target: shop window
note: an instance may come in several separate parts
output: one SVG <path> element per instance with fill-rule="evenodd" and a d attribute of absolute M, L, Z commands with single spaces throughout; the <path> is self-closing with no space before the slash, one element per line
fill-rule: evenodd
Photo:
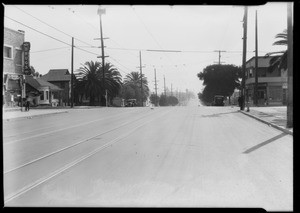
<path fill-rule="evenodd" d="M 6 46 L 6 44 L 3 48 L 3 56 L 6 58 L 12 59 L 13 57 L 12 46 Z"/>

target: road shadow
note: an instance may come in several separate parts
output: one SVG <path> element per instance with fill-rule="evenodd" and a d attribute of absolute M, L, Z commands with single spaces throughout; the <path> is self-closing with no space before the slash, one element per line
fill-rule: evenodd
<path fill-rule="evenodd" d="M 201 115 L 200 117 L 206 118 L 209 117 L 218 117 L 222 115 L 227 114 L 238 113 L 238 111 L 233 111 L 231 112 L 221 113 L 217 113 L 209 115 Z"/>
<path fill-rule="evenodd" d="M 285 137 L 283 136 L 287 135 L 287 133 L 282 133 L 278 135 L 265 141 L 250 148 L 243 152 L 244 154 L 248 154 L 266 145 L 279 139 L 280 138 Z"/>

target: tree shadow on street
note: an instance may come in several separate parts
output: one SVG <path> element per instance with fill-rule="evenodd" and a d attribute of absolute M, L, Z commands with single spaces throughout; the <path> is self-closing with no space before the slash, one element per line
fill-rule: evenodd
<path fill-rule="evenodd" d="M 280 138 L 285 137 L 283 136 L 287 135 L 287 133 L 282 133 L 278 135 L 267 140 L 252 147 L 243 152 L 244 154 L 248 154 L 262 147 L 263 146 L 264 146 L 279 139 Z"/>

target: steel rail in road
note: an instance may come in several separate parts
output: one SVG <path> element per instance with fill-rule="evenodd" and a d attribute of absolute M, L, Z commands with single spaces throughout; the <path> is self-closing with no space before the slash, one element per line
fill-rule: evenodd
<path fill-rule="evenodd" d="M 17 192 L 13 193 L 5 198 L 4 201 L 6 203 L 16 198 L 29 191 L 45 182 L 58 175 L 76 165 L 95 154 L 113 144 L 118 142 L 127 137 L 133 133 L 138 129 L 155 120 L 158 118 L 167 114 L 173 110 L 173 108 L 166 112 L 157 116 L 153 117 L 145 122 L 132 129 L 128 132 L 110 141 L 99 147 L 93 151 L 86 154 L 62 167 L 61 168 L 56 170 L 50 174 L 30 184 L 25 186 L 19 190 Z M 108 131 L 112 131 L 117 129 L 127 124 L 143 118 L 149 116 L 149 114 L 145 116 L 144 116 L 129 122 L 127 122 L 113 129 L 112 129 Z M 91 139 L 99 136 L 100 134 L 98 134 L 94 136 L 87 139 L 84 140 L 86 141 L 91 140 Z M 68 148 L 64 148 L 63 150 L 59 151 L 60 152 Z M 52 155 L 57 153 L 59 152 L 57 152 L 52 154 Z M 105 134 L 106 133 L 101 133 L 101 134 Z M 150 113 L 151 115 L 154 113 Z M 41 160 L 41 158 L 38 159 Z"/>
<path fill-rule="evenodd" d="M 148 112 L 147 114 L 138 118 L 134 120 L 128 121 L 118 126 L 103 132 L 101 132 L 101 133 L 75 143 L 60 149 L 52 152 L 40 157 L 30 161 L 21 165 L 3 172 L 3 174 L 6 174 L 21 168 L 29 165 L 36 162 L 61 152 L 65 150 L 69 149 L 80 144 L 87 142 L 92 139 L 118 129 L 122 127 L 137 121 L 149 116 Z M 74 128 L 81 125 L 77 125 L 64 129 Z M 149 114 L 151 115 L 155 112 L 151 111 L 147 111 L 149 112 L 153 112 Z M 98 119 L 94 121 L 98 121 L 103 119 Z M 92 123 L 90 122 L 85 122 L 88 123 Z M 81 124 L 83 125 L 85 124 Z M 39 136 L 41 136 L 40 134 Z"/>
<path fill-rule="evenodd" d="M 7 145 L 12 144 L 17 142 L 22 141 L 33 138 L 50 134 L 57 132 L 63 131 L 69 129 L 77 127 L 82 126 L 93 123 L 99 121 L 111 118 L 116 117 L 120 115 L 128 114 L 131 112 L 125 112 L 127 113 L 122 112 L 124 113 L 119 113 L 112 116 L 109 116 L 102 118 L 91 121 L 86 122 L 71 126 L 47 132 L 42 133 L 35 135 L 31 135 L 33 136 L 26 137 L 19 139 L 7 142 L 4 142 L 3 145 Z M 40 131 L 41 129 L 35 129 L 35 130 L 28 132 L 26 132 L 19 135 L 22 135 L 30 133 L 37 131 Z M 57 125 L 52 125 L 52 126 L 44 128 L 42 128 L 42 129 L 46 129 L 54 127 L 57 127 Z M 4 140 L 5 138 L 9 138 L 7 137 L 6 137 L 2 139 Z M 10 137 L 12 137 L 11 135 Z"/>

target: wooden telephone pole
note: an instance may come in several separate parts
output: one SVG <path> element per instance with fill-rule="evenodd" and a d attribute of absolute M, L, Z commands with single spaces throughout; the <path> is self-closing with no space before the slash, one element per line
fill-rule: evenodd
<path fill-rule="evenodd" d="M 223 63 L 225 62 L 221 62 L 221 52 L 227 52 L 225 51 L 220 50 L 216 50 L 213 52 L 218 52 L 219 54 L 219 59 L 218 64 L 221 65 L 219 64 Z M 217 63 L 216 61 L 215 63 Z"/>
<path fill-rule="evenodd" d="M 73 72 L 74 56 L 74 37 L 72 37 L 72 41 L 71 56 L 71 108 L 73 108 L 74 92 L 73 83 L 74 85 L 73 78 Z"/>
<path fill-rule="evenodd" d="M 143 106 L 143 81 L 142 68 L 146 66 L 142 66 L 142 62 L 141 51 L 139 51 L 140 65 L 139 67 L 140 69 L 141 83 L 140 81 L 141 85 L 141 106 Z"/>
<path fill-rule="evenodd" d="M 258 38 L 257 21 L 257 12 L 256 10 L 255 23 L 255 77 L 254 94 L 254 103 L 257 107 L 258 105 Z"/>
<path fill-rule="evenodd" d="M 156 69 L 154 69 L 155 79 L 155 95 L 156 93 L 155 100 L 155 106 L 158 106 L 158 104 L 157 101 L 158 103 L 157 96 L 158 98 L 157 93 L 157 84 L 156 73 Z"/>
<path fill-rule="evenodd" d="M 288 1 L 287 6 L 287 31 L 288 49 L 287 59 L 288 79 L 288 92 L 287 111 L 287 128 L 293 128 L 293 3 Z"/>
<path fill-rule="evenodd" d="M 242 100 L 240 110 L 244 110 L 245 104 L 245 83 L 246 65 L 246 58 L 247 40 L 247 22 L 248 12 L 248 8 L 246 5 L 244 11 L 243 27 L 244 31 L 243 40 L 243 51 L 242 68 L 242 85 L 241 92 Z"/>

